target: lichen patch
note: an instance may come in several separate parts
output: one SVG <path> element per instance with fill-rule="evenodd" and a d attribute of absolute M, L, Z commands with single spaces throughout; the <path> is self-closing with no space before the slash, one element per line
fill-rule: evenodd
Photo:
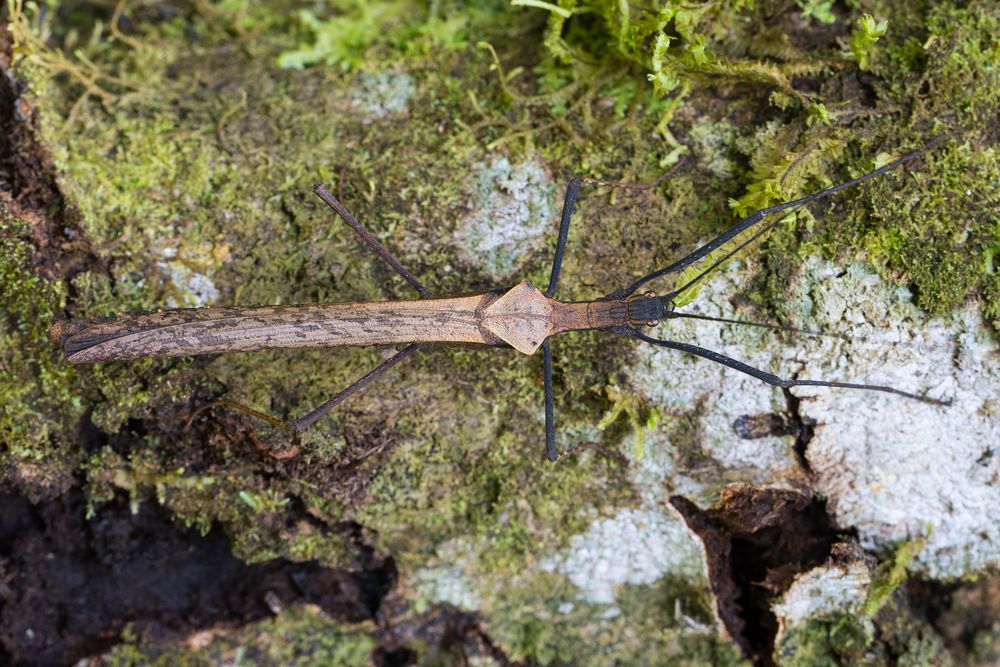
<path fill-rule="evenodd" d="M 865 265 L 856 262 L 843 267 L 809 257 L 790 287 L 787 305 L 797 328 L 839 334 L 844 337 L 783 334 L 706 322 L 668 321 L 658 334 L 706 347 L 783 377 L 885 385 L 953 403 L 948 408 L 876 391 L 798 387 L 789 391 L 797 399 L 796 418 L 816 425 L 802 453 L 810 484 L 828 499 L 830 511 L 840 529 L 856 529 L 863 548 L 886 549 L 897 543 L 924 536 L 927 544 L 909 568 L 931 577 L 956 577 L 999 563 L 1000 525 L 993 517 L 1000 500 L 1000 459 L 996 451 L 1000 436 L 1000 351 L 973 303 L 948 317 L 930 317 L 914 305 L 909 290 L 887 283 Z M 633 382 L 657 407 L 669 413 L 693 415 L 700 425 L 698 442 L 681 445 L 699 447 L 721 468 L 725 477 L 787 484 L 789 480 L 807 481 L 804 470 L 795 475 L 794 436 L 743 438 L 737 424 L 741 416 L 789 410 L 783 393 L 745 374 L 699 359 L 648 348 L 632 371 Z M 749 274 L 735 264 L 719 272 L 684 310 L 720 317 L 752 318 L 731 305 L 749 286 Z"/>
<path fill-rule="evenodd" d="M 780 390 L 720 365 L 679 353 L 644 346 L 639 350 L 640 360 L 631 370 L 632 382 L 655 406 L 669 414 L 693 414 L 699 425 L 697 442 L 674 443 L 685 449 L 696 449 L 733 475 L 717 481 L 720 489 L 728 481 L 784 485 L 801 477 L 794 450 L 795 438 L 787 435 L 756 434 L 748 438 L 741 428 L 747 417 L 765 414 L 782 414 L 788 406 Z M 763 370 L 779 372 L 779 364 L 774 352 L 779 343 L 775 334 L 757 329 L 732 327 L 706 321 L 675 319 L 664 324 L 652 335 L 695 344 L 731 356 Z M 714 317 L 741 317 L 729 300 L 743 292 L 746 276 L 740 264 L 734 263 L 720 271 L 701 289 L 697 300 L 681 310 Z"/>
<path fill-rule="evenodd" d="M 843 276 L 821 271 L 812 291 L 820 305 L 818 318 L 825 327 L 850 323 L 851 331 L 866 336 L 863 343 L 831 356 L 820 372 L 831 380 L 881 382 L 953 401 L 948 408 L 871 392 L 829 391 L 802 391 L 804 410 L 819 423 L 806 455 L 816 478 L 817 488 L 828 497 L 834 517 L 840 526 L 856 528 L 863 547 L 879 548 L 926 535 L 926 548 L 914 558 L 911 568 L 933 578 L 956 577 L 999 563 L 1000 527 L 994 511 L 1000 502 L 1000 464 L 995 451 L 1000 439 L 1000 351 L 974 307 L 967 307 L 947 318 L 928 318 L 911 306 L 909 295 L 879 281 L 869 272 L 852 268 Z"/>
<path fill-rule="evenodd" d="M 478 565 L 474 550 L 463 541 L 455 539 L 441 544 L 436 551 L 436 558 L 425 567 L 419 569 L 413 575 L 413 584 L 417 594 L 417 607 L 421 608 L 436 603 L 447 603 L 459 609 L 475 611 L 481 607 L 482 597 L 473 584 L 470 574 Z"/>
<path fill-rule="evenodd" d="M 848 613 L 856 613 L 860 612 L 867 598 L 868 586 L 871 582 L 871 574 L 867 566 L 861 561 L 845 564 L 829 564 L 818 567 L 799 575 L 781 597 L 779 602 L 773 606 L 773 610 L 781 625 L 788 626 L 804 622 L 811 618 L 835 612 Z"/>
<path fill-rule="evenodd" d="M 389 71 L 362 74 L 356 88 L 352 91 L 351 98 L 353 105 L 370 121 L 385 118 L 392 115 L 404 113 L 407 109 L 410 101 L 416 90 L 414 79 L 409 74 Z"/>
<path fill-rule="evenodd" d="M 480 269 L 493 280 L 499 282 L 512 276 L 515 270 L 522 266 L 530 253 L 543 245 L 546 230 L 555 228 L 554 215 L 555 188 L 547 171 L 541 164 L 533 160 L 512 164 L 507 157 L 498 157 L 488 164 L 476 167 L 474 173 L 474 190 L 470 203 L 471 212 L 463 220 L 455 240 L 460 254 L 465 262 Z"/>
<path fill-rule="evenodd" d="M 579 598 L 593 604 L 614 604 L 616 596 L 616 587 L 624 584 L 649 585 L 669 573 L 693 580 L 703 576 L 703 558 L 698 542 L 680 519 L 648 509 L 625 509 L 611 517 L 593 522 L 585 533 L 571 537 L 569 550 L 542 563 L 543 570 L 561 572 L 580 589 Z"/>

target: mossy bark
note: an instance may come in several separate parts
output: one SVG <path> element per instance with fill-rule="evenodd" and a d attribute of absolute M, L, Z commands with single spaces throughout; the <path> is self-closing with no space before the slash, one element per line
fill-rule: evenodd
<path fill-rule="evenodd" d="M 409 298 L 406 287 L 309 193 L 314 182 L 325 182 L 410 270 L 438 294 L 462 293 L 525 280 L 546 284 L 562 184 L 578 173 L 609 180 L 652 181 L 686 156 L 686 167 L 653 189 L 590 190 L 583 198 L 572 230 L 560 298 L 581 299 L 604 294 L 684 253 L 746 212 L 858 175 L 939 137 L 940 143 L 918 161 L 815 210 L 799 212 L 743 257 L 757 269 L 748 293 L 729 300 L 756 318 L 796 322 L 793 282 L 808 255 L 869 262 L 886 281 L 910 285 L 920 309 L 944 316 L 973 298 L 994 329 L 1000 324 L 1000 216 L 997 120 L 1000 109 L 1000 14 L 990 2 L 759 2 L 655 3 L 658 14 L 619 2 L 561 0 L 547 9 L 496 2 L 339 2 L 290 14 L 284 3 L 214 3 L 64 3 L 8 5 L 18 120 L 35 138 L 66 207 L 46 209 L 17 192 L 3 201 L 1 392 L 4 484 L 41 500 L 81 483 L 95 506 L 117 494 L 166 506 L 181 523 L 227 531 L 240 558 L 286 557 L 348 567 L 358 544 L 320 525 L 358 524 L 373 547 L 394 558 L 401 573 L 394 622 L 413 624 L 449 604 L 476 613 L 499 655 L 546 664 L 732 664 L 741 656 L 719 623 L 698 546 L 666 499 L 678 492 L 710 505 L 730 481 L 809 487 L 791 436 L 782 435 L 782 465 L 752 474 L 711 454 L 698 416 L 710 392 L 688 405 L 659 404 L 633 380 L 634 346 L 596 332 L 555 339 L 560 448 L 581 452 L 549 465 L 543 459 L 540 362 L 507 350 L 442 349 L 421 354 L 295 442 L 267 424 L 224 408 L 198 409 L 223 397 L 284 419 L 303 414 L 367 371 L 386 351 L 284 351 L 70 368 L 47 341 L 46 330 L 56 317 L 91 317 L 176 305 L 242 305 Z M 650 548 L 669 551 L 646 570 L 629 566 L 608 582 L 617 595 L 612 604 L 582 593 L 571 572 L 597 523 L 642 535 L 644 511 L 654 513 Z M 297 611 L 275 621 L 306 655 L 326 620 Z M 355 664 L 380 636 L 373 627 L 340 628 L 342 664 Z M 165 648 L 136 637 L 114 654 L 121 664 L 157 663 Z M 258 640 L 235 632 L 218 641 L 216 654 Z M 425 661 L 449 659 L 417 635 L 411 643 Z M 261 651 L 258 664 L 287 664 L 282 653 Z M 321 640 L 314 664 L 331 664 L 329 641 Z"/>

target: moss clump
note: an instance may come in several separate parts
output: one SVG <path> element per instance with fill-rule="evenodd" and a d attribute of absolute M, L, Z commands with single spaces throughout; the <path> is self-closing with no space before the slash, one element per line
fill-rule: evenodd
<path fill-rule="evenodd" d="M 112 649 L 102 660 L 113 667 L 197 667 L 224 664 L 236 664 L 260 667 L 308 667 L 321 665 L 325 667 L 360 667 L 371 664 L 371 655 L 376 643 L 365 626 L 353 626 L 341 624 L 329 618 L 313 606 L 296 606 L 282 612 L 274 618 L 248 625 L 237 631 L 218 637 L 207 635 L 197 641 L 198 645 L 180 649 L 172 645 L 140 640 L 132 633 L 125 633 L 125 642 Z"/>
<path fill-rule="evenodd" d="M 870 618 L 875 616 L 884 605 L 888 602 L 890 597 L 907 579 L 907 568 L 910 562 L 924 547 L 926 543 L 926 538 L 912 540 L 901 545 L 896 549 L 892 556 L 882 563 L 872 582 L 863 611 L 864 616 Z"/>
<path fill-rule="evenodd" d="M 510 590 L 510 596 L 499 599 L 490 608 L 487 624 L 490 634 L 499 640 L 512 660 L 530 658 L 542 665 L 581 664 L 604 664 L 611 661 L 623 665 L 662 665 L 670 667 L 726 667 L 750 664 L 741 658 L 738 649 L 718 635 L 709 607 L 711 603 L 702 587 L 674 577 L 665 577 L 651 586 L 624 586 L 617 606 L 592 605 L 579 600 L 567 600 L 565 585 L 554 575 L 533 578 L 534 592 L 524 588 Z"/>
<path fill-rule="evenodd" d="M 924 619 L 922 613 L 917 610 L 911 609 L 904 594 L 900 592 L 893 596 L 874 620 L 879 631 L 883 664 L 930 665 L 955 665 L 954 659 L 947 649 L 940 634 Z"/>
<path fill-rule="evenodd" d="M 857 28 L 852 35 L 851 42 L 851 50 L 858 63 L 859 68 L 863 70 L 869 69 L 869 56 L 878 40 L 885 35 L 888 28 L 888 20 L 877 21 L 871 14 L 864 14 L 857 22 Z"/>
<path fill-rule="evenodd" d="M 69 483 L 73 471 L 80 461 L 80 452 L 72 445 L 74 426 L 86 409 L 79 397 L 76 371 L 62 362 L 48 339 L 48 325 L 59 313 L 65 298 L 65 291 L 60 283 L 40 276 L 33 270 L 30 222 L 12 219 L 7 211 L 0 214 L 0 406 L 0 440 L 3 444 L 0 461 L 8 479 L 16 480 L 27 493 L 35 498 L 57 492 Z"/>
<path fill-rule="evenodd" d="M 816 73 L 823 68 L 822 61 L 810 58 L 808 54 L 774 44 L 777 34 L 758 34 L 752 3 L 744 0 L 716 1 L 693 5 L 676 0 L 666 0 L 649 5 L 605 0 L 562 0 L 551 6 L 545 42 L 550 53 L 561 62 L 595 71 L 626 62 L 645 70 L 655 92 L 662 95 L 679 91 L 680 98 L 686 96 L 695 85 L 709 81 L 735 81 L 768 84 L 778 88 L 773 95 L 784 103 L 792 100 L 809 101 L 809 96 L 792 85 L 792 78 Z M 753 55 L 779 55 L 783 57 L 769 62 Z M 592 16 L 598 19 L 577 18 Z"/>
<path fill-rule="evenodd" d="M 995 221 L 1000 213 L 1000 205 L 988 184 L 1000 178 L 1000 157 L 995 148 L 989 118 L 994 117 L 1000 101 L 1000 52 L 996 35 L 1000 17 L 993 4 L 972 2 L 968 7 L 936 4 L 924 14 L 915 14 L 912 7 L 891 19 L 887 33 L 875 51 L 870 68 L 886 82 L 876 90 L 878 100 L 888 108 L 909 100 L 913 102 L 903 127 L 890 116 L 872 116 L 865 124 L 860 162 L 855 159 L 849 175 L 858 175 L 884 162 L 907 146 L 920 145 L 936 134 L 945 137 L 942 143 L 932 148 L 904 173 L 886 177 L 865 186 L 853 200 L 822 218 L 810 243 L 798 248 L 782 243 L 774 258 L 790 252 L 823 252 L 830 256 L 850 248 L 861 249 L 885 271 L 901 276 L 914 287 L 917 304 L 933 313 L 945 313 L 959 306 L 971 292 L 981 294 L 987 317 L 996 321 L 998 285 L 988 259 L 999 238 Z M 771 260 L 777 275 L 783 275 L 779 259 Z"/>
<path fill-rule="evenodd" d="M 783 637 L 780 646 L 776 647 L 775 659 L 783 667 L 833 667 L 845 664 L 878 667 L 889 665 L 947 665 L 954 664 L 943 643 L 930 626 L 916 618 L 902 604 L 892 604 L 878 617 L 874 628 L 857 616 L 834 614 L 813 618 L 790 629 Z"/>
<path fill-rule="evenodd" d="M 845 664 L 858 665 L 877 665 L 882 664 L 870 651 L 874 638 L 871 631 L 858 617 L 844 614 L 829 614 L 810 619 L 795 626 L 782 636 L 781 644 L 775 650 L 776 659 L 782 667 L 834 667 Z"/>

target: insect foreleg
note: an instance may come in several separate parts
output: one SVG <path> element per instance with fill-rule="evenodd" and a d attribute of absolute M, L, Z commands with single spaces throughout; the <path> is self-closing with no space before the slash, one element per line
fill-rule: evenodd
<path fill-rule="evenodd" d="M 722 354 L 695 345 L 650 337 L 632 328 L 625 333 L 638 339 L 662 347 L 682 351 L 715 362 L 751 376 L 771 385 L 784 388 L 799 386 L 816 386 L 868 390 L 894 394 L 932 404 L 948 406 L 951 402 L 903 391 L 889 386 L 855 383 L 836 382 L 816 380 L 789 380 L 761 370 Z"/>
<path fill-rule="evenodd" d="M 546 297 L 552 298 L 557 288 L 563 259 L 567 242 L 569 227 L 581 186 L 584 182 L 585 178 L 579 177 L 570 181 L 565 194 L 557 243 L 548 287 L 544 293 Z"/>
<path fill-rule="evenodd" d="M 798 199 L 770 206 L 757 211 L 741 220 L 728 230 L 686 256 L 665 267 L 640 278 L 626 288 L 609 294 L 606 298 L 623 298 L 629 296 L 645 284 L 655 279 L 681 270 L 702 259 L 726 243 L 764 220 L 767 215 L 791 209 L 795 209 L 828 197 L 842 190 L 859 184 L 893 170 L 920 155 L 940 140 L 930 142 L 922 148 L 903 156 L 895 161 L 852 180 L 836 185 Z"/>
<path fill-rule="evenodd" d="M 554 297 L 558 284 L 568 239 L 568 233 L 572 217 L 582 184 L 600 185 L 633 189 L 648 189 L 654 187 L 674 174 L 684 164 L 683 160 L 667 173 L 651 183 L 643 184 L 632 184 L 608 182 L 584 177 L 573 178 L 568 184 L 564 198 L 559 231 L 549 283 L 544 295 L 550 298 Z M 547 339 L 543 345 L 543 369 L 545 386 L 546 444 L 546 452 L 548 460 L 555 461 L 558 457 L 555 441 L 554 406 L 551 347 Z"/>

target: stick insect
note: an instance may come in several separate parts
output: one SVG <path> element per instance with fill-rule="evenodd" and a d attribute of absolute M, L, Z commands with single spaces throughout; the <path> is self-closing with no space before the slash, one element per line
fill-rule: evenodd
<path fill-rule="evenodd" d="M 444 343 L 512 348 L 529 356 L 542 348 L 546 452 L 548 459 L 557 459 L 551 336 L 568 331 L 599 330 L 698 356 L 746 374 L 776 387 L 812 386 L 877 391 L 942 406 L 947 402 L 881 385 L 783 378 L 719 353 L 692 344 L 650 337 L 638 329 L 671 318 L 692 318 L 729 322 L 725 319 L 675 312 L 676 298 L 777 225 L 782 219 L 806 206 L 895 169 L 919 156 L 929 145 L 864 175 L 803 197 L 758 210 L 686 256 L 594 301 L 566 302 L 555 299 L 566 249 L 571 219 L 582 185 L 602 182 L 580 177 L 568 183 L 548 287 L 542 292 L 526 280 L 509 289 L 455 297 L 435 297 L 320 183 L 313 191 L 421 296 L 418 300 L 310 305 L 179 309 L 132 314 L 104 320 L 59 321 L 52 327 L 51 338 L 62 347 L 69 363 L 84 363 L 276 348 L 367 345 L 405 345 L 390 358 L 309 413 L 284 425 L 297 434 L 311 426 L 343 401 L 423 347 Z M 637 294 L 648 282 L 688 268 L 703 259 L 709 264 L 692 278 L 661 297 L 650 291 Z M 246 411 L 277 423 L 274 419 L 245 407 Z M 719 251 L 732 240 L 734 248 Z"/>

